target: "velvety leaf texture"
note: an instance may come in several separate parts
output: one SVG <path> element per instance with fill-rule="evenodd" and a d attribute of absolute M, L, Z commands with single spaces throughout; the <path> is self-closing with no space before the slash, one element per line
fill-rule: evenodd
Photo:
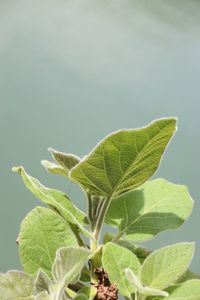
<path fill-rule="evenodd" d="M 3 300 L 35 300 L 32 296 L 33 292 L 33 278 L 29 275 L 22 272 L 16 271 L 10 271 L 5 274 L 0 274 L 0 299 Z"/>
<path fill-rule="evenodd" d="M 53 157 L 58 164 L 64 168 L 67 173 L 68 174 L 71 169 L 80 162 L 80 158 L 72 154 L 68 154 L 61 152 L 55 150 L 51 148 L 49 148 L 49 150 L 51 153 Z"/>
<path fill-rule="evenodd" d="M 76 225 L 87 235 L 89 235 L 88 231 L 82 226 L 88 223 L 87 217 L 86 217 L 85 213 L 78 209 L 64 193 L 54 189 L 47 188 L 41 184 L 38 180 L 32 177 L 26 173 L 23 167 L 14 167 L 13 170 L 19 173 L 21 176 L 26 187 L 39 199 L 44 203 L 49 205 L 55 208 L 65 219 L 71 223 Z"/>
<path fill-rule="evenodd" d="M 130 297 L 131 293 L 135 291 L 134 287 L 130 284 L 127 278 L 126 279 L 125 270 L 126 268 L 130 268 L 136 275 L 139 275 L 140 269 L 140 263 L 136 255 L 135 255 L 129 250 L 116 244 L 109 242 L 103 248 L 102 263 L 104 268 L 108 274 L 109 278 L 112 283 L 117 284 L 119 290 L 121 294 L 127 297 Z"/>
<path fill-rule="evenodd" d="M 108 224 L 118 228 L 120 231 L 125 233 L 127 238 L 134 240 L 147 240 L 152 238 L 161 231 L 172 229 L 176 229 L 181 226 L 191 213 L 193 206 L 193 201 L 186 186 L 173 184 L 163 179 L 156 179 L 146 183 L 139 188 L 115 199 L 113 199 L 108 210 L 105 221 Z"/>
<path fill-rule="evenodd" d="M 45 291 L 48 293 L 50 292 L 50 288 L 51 282 L 47 275 L 41 270 L 39 270 L 39 271 L 36 278 L 34 286 L 35 286 L 35 292 L 36 294 Z"/>
<path fill-rule="evenodd" d="M 121 130 L 110 135 L 100 142 L 92 152 L 71 170 L 70 177 L 81 185 L 84 189 L 88 189 L 97 194 L 107 197 L 115 197 L 131 190 L 141 185 L 153 175 L 157 169 L 164 151 L 176 129 L 176 119 L 171 118 L 169 119 L 160 119 L 141 129 Z"/>
<path fill-rule="evenodd" d="M 194 254 L 194 243 L 179 243 L 170 246 L 164 247 L 155 251 L 148 256 L 144 262 L 142 267 L 141 274 L 141 279 L 143 284 L 150 287 L 161 289 L 165 289 L 170 285 L 176 282 L 181 276 L 186 271 L 190 264 Z"/>
<path fill-rule="evenodd" d="M 42 160 L 41 163 L 43 166 L 49 173 L 62 175 L 65 176 L 69 175 L 68 174 L 68 172 L 61 166 L 55 163 L 51 162 L 47 160 Z"/>
<path fill-rule="evenodd" d="M 78 244 L 76 238 L 69 225 L 64 219 L 53 211 L 49 209 L 40 207 L 36 207 L 26 216 L 21 225 L 21 228 L 19 236 L 19 249 L 21 261 L 25 271 L 29 273 L 35 274 L 40 268 L 50 276 L 51 276 L 51 269 L 54 259 L 56 251 L 59 247 L 66 246 L 77 246 Z"/>
<path fill-rule="evenodd" d="M 83 268 L 87 261 L 91 253 L 88 249 L 81 247 L 64 247 L 66 248 L 62 248 L 57 251 L 55 260 L 52 269 L 53 277 L 58 286 L 58 290 L 56 294 L 55 300 L 60 300 L 64 292 L 66 287 L 71 283 L 77 280 L 74 279 L 78 279 L 77 275 L 79 276 L 82 268 Z"/>

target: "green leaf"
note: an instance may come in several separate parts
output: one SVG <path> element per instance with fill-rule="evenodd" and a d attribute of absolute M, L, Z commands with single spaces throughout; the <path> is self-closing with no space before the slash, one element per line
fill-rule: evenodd
<path fill-rule="evenodd" d="M 47 149 L 49 150 L 56 162 L 64 168 L 68 176 L 69 171 L 76 165 L 80 162 L 80 158 L 72 154 L 68 154 L 61 152 L 55 150 L 51 148 Z"/>
<path fill-rule="evenodd" d="M 65 176 L 68 176 L 68 174 L 66 170 L 61 166 L 55 163 L 51 162 L 47 160 L 42 160 L 41 163 L 48 172 L 53 174 L 57 174 Z"/>
<path fill-rule="evenodd" d="M 26 173 L 23 167 L 15 167 L 14 166 L 13 171 L 18 172 L 21 176 L 27 188 L 39 199 L 44 203 L 49 205 L 53 207 L 68 221 L 73 224 L 77 225 L 81 230 L 84 233 L 88 236 L 90 236 L 90 234 L 83 226 L 88 223 L 88 221 L 86 215 L 74 205 L 71 201 L 64 193 L 54 189 L 47 188 L 41 184 L 38 180 L 32 177 Z"/>
<path fill-rule="evenodd" d="M 78 294 L 84 294 L 87 298 L 87 300 L 93 300 L 95 298 L 97 291 L 95 287 L 91 286 L 85 286 L 79 290 Z"/>
<path fill-rule="evenodd" d="M 200 300 L 200 280 L 194 279 L 185 282 L 177 287 L 170 295 L 167 299 L 168 300 Z"/>
<path fill-rule="evenodd" d="M 187 281 L 193 279 L 200 279 L 200 275 L 197 274 L 192 272 L 191 270 L 187 270 L 178 280 L 176 283 L 178 284 L 179 283 L 184 283 L 182 282 Z"/>
<path fill-rule="evenodd" d="M 169 294 L 168 292 L 153 288 L 147 286 L 143 286 L 139 278 L 135 275 L 131 269 L 127 268 L 125 271 L 126 276 L 130 283 L 135 287 L 139 294 L 147 295 L 162 296 L 166 297 L 170 295 Z"/>
<path fill-rule="evenodd" d="M 121 239 L 117 241 L 117 244 L 128 249 L 136 255 L 140 261 L 141 262 L 143 262 L 152 251 L 152 250 L 145 248 L 142 247 L 136 244 L 132 243 L 129 241 L 122 239 Z"/>
<path fill-rule="evenodd" d="M 66 246 L 77 246 L 78 244 L 76 239 L 68 223 L 60 216 L 53 211 L 49 209 L 40 207 L 36 207 L 26 216 L 21 225 L 21 228 L 19 236 L 19 249 L 21 261 L 25 271 L 29 273 L 34 274 L 41 268 L 45 272 L 51 277 L 51 269 L 54 259 L 56 251 L 59 247 Z"/>
<path fill-rule="evenodd" d="M 58 284 L 59 285 L 55 300 L 60 299 L 66 287 L 76 279 L 78 274 L 80 276 L 81 269 L 83 268 L 87 261 L 91 253 L 88 249 L 81 247 L 66 247 L 60 249 L 56 252 L 56 256 L 52 269 L 53 277 L 54 279 Z"/>
<path fill-rule="evenodd" d="M 72 169 L 69 175 L 73 180 L 77 182 L 85 189 L 91 190 L 96 194 L 104 196 L 115 197 L 131 190 L 141 185 L 153 175 L 157 169 L 164 151 L 176 129 L 176 119 L 173 118 L 156 120 L 146 127 L 139 129 L 121 130 L 110 135 L 98 144 L 94 150 Z"/>
<path fill-rule="evenodd" d="M 35 292 L 36 294 L 39 293 L 46 291 L 48 293 L 50 292 L 50 288 L 51 282 L 47 275 L 46 274 L 46 273 L 41 270 L 39 270 L 36 278 L 34 286 L 35 286 Z"/>
<path fill-rule="evenodd" d="M 109 242 L 103 248 L 102 263 L 105 270 L 108 273 L 109 279 L 111 283 L 116 284 L 119 290 L 122 295 L 130 298 L 131 293 L 135 292 L 135 288 L 131 285 L 126 277 L 125 273 L 125 269 L 127 268 L 131 269 L 134 273 L 134 274 L 139 275 L 140 271 L 140 263 L 137 257 L 129 250 L 116 244 Z"/>
<path fill-rule="evenodd" d="M 88 300 L 87 296 L 84 295 L 84 294 L 80 294 L 78 295 L 73 299 L 78 300 Z"/>
<path fill-rule="evenodd" d="M 144 185 L 137 189 L 115 199 L 113 199 L 108 210 L 105 221 L 108 224 L 118 228 L 120 232 L 126 233 L 126 237 L 132 240 L 147 240 L 152 238 L 161 231 L 172 229 L 176 229 L 182 225 L 185 220 L 189 217 L 193 207 L 193 201 L 186 186 L 173 184 L 163 179 L 157 179 L 145 183 Z"/>
<path fill-rule="evenodd" d="M 170 285 L 176 282 L 183 274 L 186 271 L 190 264 L 194 254 L 194 243 L 179 243 L 170 246 L 164 247 L 155 251 L 148 256 L 144 262 L 142 268 L 141 275 L 141 279 L 144 285 L 155 288 L 161 289 L 165 289 Z"/>
<path fill-rule="evenodd" d="M 33 295 L 32 297 L 33 291 L 33 279 L 30 275 L 23 272 L 15 271 L 10 271 L 5 274 L 0 274 L 0 299 L 5 300 L 34 300 Z"/>

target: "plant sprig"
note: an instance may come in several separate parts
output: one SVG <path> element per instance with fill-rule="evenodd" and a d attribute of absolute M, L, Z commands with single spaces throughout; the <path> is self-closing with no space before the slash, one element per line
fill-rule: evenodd
<path fill-rule="evenodd" d="M 65 177 L 80 185 L 88 200 L 88 210 L 87 215 L 73 204 L 72 200 L 63 192 L 45 187 L 39 181 L 28 174 L 23 167 L 14 167 L 13 171 L 18 172 L 27 188 L 48 207 L 37 207 L 27 214 L 21 225 L 19 235 L 19 253 L 24 272 L 12 271 L 0 275 L 0 300 L 57 300 L 74 299 L 78 300 L 107 299 L 116 300 L 121 294 L 125 299 L 144 300 L 169 299 L 200 300 L 200 276 L 187 271 L 194 254 L 194 243 L 180 243 L 164 247 L 154 251 L 146 249 L 137 244 L 154 237 L 163 231 L 177 229 L 185 222 L 191 213 L 193 206 L 193 202 L 188 191 L 187 187 L 169 182 L 163 179 L 149 180 L 158 168 L 164 152 L 176 130 L 176 118 L 163 118 L 155 121 L 145 127 L 138 129 L 120 130 L 111 134 L 101 141 L 88 155 L 81 159 L 74 155 L 65 153 L 50 149 L 54 162 L 43 160 L 42 164 L 48 172 Z M 106 232 L 102 245 L 102 228 L 105 223 L 118 230 L 115 235 Z"/>

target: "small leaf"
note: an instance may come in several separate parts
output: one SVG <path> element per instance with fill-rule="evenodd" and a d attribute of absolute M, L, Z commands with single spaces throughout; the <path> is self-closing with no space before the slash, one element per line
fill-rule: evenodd
<path fill-rule="evenodd" d="M 178 286 L 170 295 L 167 299 L 168 300 L 200 300 L 200 280 L 194 279 L 185 282 Z"/>
<path fill-rule="evenodd" d="M 131 285 L 126 277 L 125 272 L 125 268 L 129 268 L 137 275 L 139 275 L 140 271 L 140 263 L 137 257 L 129 250 L 116 244 L 109 242 L 103 248 L 102 263 L 105 270 L 108 273 L 109 279 L 111 283 L 116 284 L 119 290 L 122 295 L 130 298 L 131 293 L 135 292 L 135 288 Z"/>
<path fill-rule="evenodd" d="M 69 175 L 73 180 L 77 182 L 86 190 L 88 189 L 99 195 L 113 198 L 119 195 L 127 192 L 141 185 L 153 175 L 157 169 L 164 151 L 176 129 L 176 119 L 173 118 L 157 120 L 146 127 L 139 129 L 121 130 L 110 135 L 100 142 L 92 152 L 72 169 Z"/>
<path fill-rule="evenodd" d="M 191 213 L 193 206 L 193 201 L 186 186 L 173 184 L 163 179 L 156 179 L 146 183 L 141 187 L 118 198 L 112 200 L 106 216 L 105 222 L 115 227 L 118 227 L 119 231 L 126 233 L 126 237 L 132 240 L 147 240 L 152 238 L 160 232 L 171 229 L 176 229 L 181 226 Z"/>
<path fill-rule="evenodd" d="M 93 300 L 95 298 L 97 291 L 95 287 L 93 286 L 85 286 L 79 290 L 78 294 L 84 294 L 87 298 L 87 300 Z"/>
<path fill-rule="evenodd" d="M 68 197 L 63 193 L 57 190 L 53 189 L 47 188 L 41 184 L 38 180 L 32 177 L 26 173 L 23 167 L 14 167 L 13 170 L 14 171 L 18 172 L 21 176 L 27 188 L 39 199 L 44 203 L 49 205 L 55 208 L 65 219 L 71 223 L 76 225 L 80 228 L 82 232 L 88 236 L 91 234 L 82 226 L 89 223 L 88 222 L 86 215 L 74 205 Z"/>
<path fill-rule="evenodd" d="M 56 256 L 52 269 L 53 277 L 54 279 L 58 284 L 59 285 L 55 300 L 60 299 L 66 287 L 76 279 L 77 279 L 77 275 L 80 275 L 81 269 L 83 268 L 87 261 L 91 253 L 88 249 L 81 247 L 66 247 L 60 249 L 56 252 Z"/>
<path fill-rule="evenodd" d="M 56 162 L 60 165 L 66 170 L 68 176 L 69 171 L 76 165 L 80 162 L 80 158 L 72 154 L 68 154 L 61 152 L 55 150 L 51 148 L 47 149 L 49 150 Z"/>
<path fill-rule="evenodd" d="M 10 271 L 5 274 L 0 274 L 0 299 L 5 300 L 34 300 L 33 295 L 32 297 L 33 291 L 33 279 L 30 275 L 23 272 L 15 271 Z"/>
<path fill-rule="evenodd" d="M 190 264 L 194 254 L 194 243 L 180 243 L 165 247 L 164 247 L 155 251 L 148 256 L 144 262 L 142 268 L 141 275 L 141 279 L 144 285 L 147 286 L 160 289 L 165 289 L 170 285 L 176 282 L 187 269 Z"/>
<path fill-rule="evenodd" d="M 47 275 L 46 274 L 46 273 L 41 270 L 39 270 L 36 278 L 34 286 L 35 286 L 35 292 L 36 294 L 45 291 L 48 293 L 50 292 L 50 288 L 51 282 Z"/>
<path fill-rule="evenodd" d="M 66 246 L 77 246 L 78 244 L 76 239 L 68 223 L 60 216 L 53 211 L 49 209 L 40 207 L 36 207 L 26 216 L 21 225 L 21 228 L 19 236 L 19 249 L 21 261 L 25 271 L 34 275 L 40 268 L 44 271 L 51 277 L 51 269 L 54 259 L 56 251 L 59 247 Z"/>
<path fill-rule="evenodd" d="M 41 163 L 48 172 L 53 174 L 57 174 L 61 175 L 66 176 L 68 175 L 67 171 L 61 166 L 55 163 L 51 162 L 47 160 L 42 160 Z"/>

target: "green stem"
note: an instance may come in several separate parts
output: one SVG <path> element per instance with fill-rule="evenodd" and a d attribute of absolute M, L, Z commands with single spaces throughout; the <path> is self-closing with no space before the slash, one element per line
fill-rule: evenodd
<path fill-rule="evenodd" d="M 113 237 L 112 242 L 116 242 L 123 236 L 124 232 L 123 231 L 119 231 L 121 232 L 118 232 L 116 236 Z"/>
<path fill-rule="evenodd" d="M 93 236 L 98 245 L 99 240 L 101 232 L 101 231 L 105 217 L 107 211 L 111 201 L 112 197 L 112 195 L 111 195 L 107 197 L 103 203 L 101 207 L 97 221 L 93 232 Z"/>

